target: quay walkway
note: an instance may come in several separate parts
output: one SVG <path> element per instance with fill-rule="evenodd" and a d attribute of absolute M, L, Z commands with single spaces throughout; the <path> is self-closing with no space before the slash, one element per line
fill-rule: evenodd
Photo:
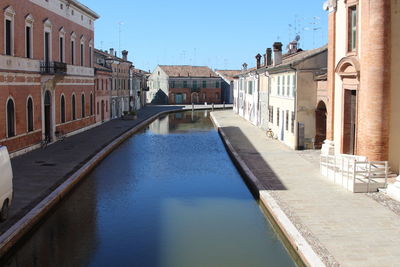
<path fill-rule="evenodd" d="M 398 266 L 400 262 L 400 215 L 398 202 L 389 200 L 382 196 L 371 194 L 354 194 L 330 182 L 319 173 L 318 165 L 313 160 L 313 156 L 293 151 L 278 141 L 267 138 L 266 133 L 230 111 L 217 111 L 212 113 L 212 119 L 219 128 L 220 134 L 238 165 L 242 165 L 243 172 L 255 181 L 249 183 L 258 189 L 260 198 L 270 211 L 290 240 L 295 245 L 304 259 L 314 265 L 339 266 Z"/>
<path fill-rule="evenodd" d="M 54 194 L 54 190 L 58 188 L 90 161 L 101 151 L 103 151 L 110 143 L 159 114 L 171 111 L 192 110 L 192 105 L 158 106 L 149 105 L 138 111 L 136 120 L 130 120 L 114 119 L 84 132 L 69 137 L 41 149 L 40 148 L 20 156 L 16 157 L 11 160 L 14 177 L 13 181 L 14 187 L 14 199 L 10 211 L 8 220 L 0 224 L 0 256 L 10 248 L 25 232 L 17 236 L 16 232 L 20 231 L 24 226 L 27 230 L 32 226 L 34 217 L 39 217 L 39 212 L 31 212 L 35 209 L 39 209 L 42 216 L 46 211 L 46 198 L 53 194 L 55 198 L 61 199 L 65 194 Z M 195 105 L 194 109 L 198 110 L 205 109 L 212 109 L 211 105 L 206 106 L 202 105 Z M 222 108 L 232 108 L 232 105 L 214 105 L 215 109 Z"/>

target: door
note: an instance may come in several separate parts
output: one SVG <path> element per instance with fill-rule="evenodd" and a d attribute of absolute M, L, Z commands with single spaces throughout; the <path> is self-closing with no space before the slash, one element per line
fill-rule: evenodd
<path fill-rule="evenodd" d="M 302 123 L 298 123 L 298 148 L 299 150 L 303 150 L 305 147 L 305 125 Z"/>
<path fill-rule="evenodd" d="M 356 109 L 357 103 L 357 90 L 344 90 L 344 101 L 343 124 L 343 138 L 342 142 L 343 146 L 342 151 L 345 154 L 355 155 L 356 133 L 356 119 L 357 107 Z"/>
<path fill-rule="evenodd" d="M 178 104 L 182 104 L 183 100 L 183 98 L 182 94 L 175 94 L 175 103 Z"/>
<path fill-rule="evenodd" d="M 51 139 L 51 95 L 49 91 L 46 91 L 44 101 L 44 128 L 45 139 L 50 141 Z"/>

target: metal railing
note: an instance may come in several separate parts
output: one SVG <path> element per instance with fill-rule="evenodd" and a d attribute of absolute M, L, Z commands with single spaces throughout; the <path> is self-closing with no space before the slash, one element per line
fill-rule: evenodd
<path fill-rule="evenodd" d="M 347 155 L 340 154 L 342 155 L 321 155 L 320 168 L 322 174 L 332 180 L 337 184 L 342 184 L 347 190 L 356 191 L 356 186 L 362 184 L 366 184 L 366 192 L 370 192 L 370 190 L 375 190 L 375 188 L 371 188 L 371 184 L 382 185 L 382 187 L 386 188 L 389 174 L 389 166 L 387 161 L 368 161 L 366 157 Z"/>
<path fill-rule="evenodd" d="M 54 75 L 66 75 L 67 73 L 67 64 L 62 62 L 45 61 L 41 61 L 40 64 L 40 72 L 41 74 Z"/>

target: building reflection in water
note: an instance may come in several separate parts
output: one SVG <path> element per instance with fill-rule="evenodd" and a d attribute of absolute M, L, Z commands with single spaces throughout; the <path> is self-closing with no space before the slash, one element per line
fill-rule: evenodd
<path fill-rule="evenodd" d="M 206 109 L 205 111 L 196 111 L 188 112 L 172 113 L 168 115 L 162 117 L 152 123 L 149 127 L 150 132 L 154 134 L 159 134 L 166 135 L 164 134 L 183 133 L 189 133 L 203 131 L 208 131 L 214 128 L 209 118 L 209 113 Z"/>
<path fill-rule="evenodd" d="M 73 194 L 69 195 L 54 212 L 50 214 L 38 228 L 34 230 L 35 232 L 15 248 L 11 255 L 0 261 L 0 266 L 27 267 L 25 266 L 40 267 L 52 267 L 75 266 L 73 267 L 87 266 L 93 253 L 96 249 L 97 239 L 96 228 L 96 194 L 96 182 L 92 179 L 86 179 L 83 184 L 74 190 Z M 89 194 L 84 194 L 85 189 L 93 191 Z"/>

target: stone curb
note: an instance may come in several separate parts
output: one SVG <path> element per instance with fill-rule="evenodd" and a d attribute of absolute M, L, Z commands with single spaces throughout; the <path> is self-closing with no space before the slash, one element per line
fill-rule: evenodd
<path fill-rule="evenodd" d="M 253 192 L 261 201 L 282 231 L 302 260 L 307 266 L 326 266 L 318 255 L 312 248 L 310 244 L 306 240 L 280 207 L 271 194 L 266 189 L 262 183 L 261 183 L 242 159 L 233 146 L 219 123 L 212 112 L 210 118 L 216 127 L 227 150 L 236 165 Z"/>
<path fill-rule="evenodd" d="M 23 217 L 0 236 L 0 258 L 7 254 L 17 243 L 20 240 L 38 223 L 42 220 L 47 213 L 54 207 L 89 173 L 107 156 L 121 144 L 141 129 L 163 115 L 183 111 L 189 111 L 193 109 L 184 107 L 180 109 L 172 109 L 164 111 L 161 111 L 146 119 L 123 134 L 110 143 L 92 158 L 83 166 L 53 191 Z M 211 107 L 205 107 L 203 108 L 195 108 L 195 110 L 211 110 Z"/>

